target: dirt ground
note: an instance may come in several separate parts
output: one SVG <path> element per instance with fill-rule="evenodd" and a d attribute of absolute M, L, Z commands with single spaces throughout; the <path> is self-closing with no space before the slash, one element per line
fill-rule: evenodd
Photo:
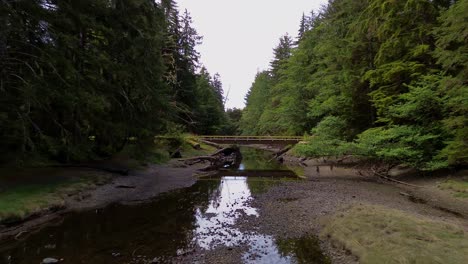
<path fill-rule="evenodd" d="M 416 188 L 382 181 L 373 176 L 362 176 L 358 170 L 328 165 L 317 166 L 316 161 L 304 161 L 309 166 L 304 170 L 308 181 L 286 183 L 270 190 L 253 201 L 255 207 L 260 208 L 260 217 L 255 219 L 263 232 L 278 237 L 300 237 L 306 234 L 311 233 L 321 238 L 322 249 L 331 257 L 333 263 L 356 263 L 357 259 L 352 256 L 347 252 L 334 246 L 320 235 L 322 227 L 328 216 L 338 213 L 342 210 L 354 204 L 365 204 L 380 205 L 437 220 L 454 223 L 463 227 L 468 230 L 467 214 L 468 208 L 468 201 L 459 200 L 446 193 L 434 187 L 436 179 L 426 182 L 426 187 Z M 412 182 L 422 184 L 423 180 Z"/>
<path fill-rule="evenodd" d="M 331 244 L 320 232 L 328 216 L 338 213 L 354 204 L 366 204 L 379 205 L 459 225 L 468 230 L 468 199 L 455 198 L 448 191 L 442 191 L 437 188 L 437 183 L 450 175 L 441 174 L 425 178 L 413 177 L 399 179 L 420 187 L 413 187 L 389 182 L 374 176 L 370 176 L 355 168 L 334 165 L 333 163 L 315 160 L 299 160 L 303 163 L 305 180 L 296 182 L 285 182 L 270 189 L 265 193 L 255 196 L 251 206 L 259 209 L 259 217 L 242 218 L 237 225 L 244 230 L 253 230 L 282 239 L 302 237 L 306 235 L 313 235 L 319 237 L 322 250 L 329 256 L 333 263 L 358 263 L 357 259 L 345 250 Z M 15 236 L 21 236 L 22 233 L 39 228 L 51 220 L 71 211 L 100 208 L 113 203 L 138 203 L 153 198 L 159 194 L 173 190 L 190 186 L 196 182 L 195 172 L 198 167 L 182 167 L 177 162 L 164 166 L 152 165 L 144 170 L 131 172 L 128 176 L 118 176 L 109 184 L 68 198 L 65 210 L 47 214 L 17 226 L 6 228 L 0 231 L 0 239 Z M 219 248 L 213 251 L 196 251 L 179 257 L 175 263 L 239 263 L 244 248 Z M 286 157 L 285 162 L 297 165 L 299 158 Z"/>
<path fill-rule="evenodd" d="M 358 259 L 345 249 L 333 244 L 320 233 L 328 217 L 343 211 L 356 204 L 379 205 L 428 218 L 458 225 L 468 231 L 468 199 L 455 198 L 451 193 L 437 188 L 437 183 L 455 175 L 448 173 L 440 173 L 436 175 L 423 177 L 399 177 L 398 179 L 419 187 L 415 187 L 394 183 L 369 174 L 365 170 L 350 166 L 337 166 L 334 160 L 327 161 L 312 159 L 307 160 L 285 156 L 285 162 L 297 166 L 300 161 L 304 167 L 305 180 L 298 182 L 285 182 L 278 186 L 269 189 L 266 193 L 255 196 L 251 206 L 259 209 L 259 217 L 242 218 L 236 226 L 246 231 L 254 230 L 260 233 L 273 236 L 277 239 L 299 238 L 310 235 L 318 237 L 321 248 L 330 258 L 333 263 L 359 263 Z M 202 263 L 240 263 L 245 248 L 227 248 L 223 247 L 210 252 L 202 251 L 193 253 L 177 260 L 181 263 L 188 263 L 194 259 Z M 266 150 L 277 151 L 278 148 L 261 147 Z"/>
<path fill-rule="evenodd" d="M 61 217 L 66 214 L 73 211 L 86 210 L 101 208 L 114 203 L 122 203 L 127 204 L 144 202 L 157 196 L 162 193 L 191 186 L 196 182 L 195 172 L 199 167 L 196 166 L 188 167 L 181 166 L 180 162 L 171 162 L 166 165 L 150 165 L 143 170 L 130 171 L 128 175 L 113 175 L 113 180 L 108 184 L 100 186 L 95 189 L 84 191 L 66 198 L 64 208 L 58 211 L 47 211 L 24 222 L 10 227 L 0 226 L 0 240 L 7 239 L 13 237 L 18 237 L 25 233 L 39 229 L 49 222 Z"/>

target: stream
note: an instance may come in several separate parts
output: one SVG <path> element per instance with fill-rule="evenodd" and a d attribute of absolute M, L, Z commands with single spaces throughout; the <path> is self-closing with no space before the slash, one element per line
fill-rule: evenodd
<path fill-rule="evenodd" d="M 271 153 L 249 148 L 242 148 L 243 160 L 239 168 L 223 171 L 217 176 L 198 180 L 193 186 L 161 195 L 149 202 L 136 205 L 115 204 L 102 209 L 68 214 L 57 223 L 53 223 L 35 233 L 30 234 L 20 241 L 9 241 L 0 245 L 0 263 L 17 264 L 41 263 L 44 258 L 60 259 L 62 263 L 94 263 L 98 264 L 111 263 L 170 263 L 177 262 L 192 254 L 200 256 L 207 252 L 223 248 L 229 250 L 242 247 L 242 263 L 328 263 L 327 258 L 321 253 L 317 240 L 313 237 L 285 240 L 280 240 L 270 235 L 261 233 L 245 224 L 250 217 L 260 217 L 261 211 L 251 206 L 252 199 L 283 181 L 299 181 L 298 171 L 271 160 Z M 203 257 L 199 260 L 188 258 L 188 263 L 203 263 Z"/>

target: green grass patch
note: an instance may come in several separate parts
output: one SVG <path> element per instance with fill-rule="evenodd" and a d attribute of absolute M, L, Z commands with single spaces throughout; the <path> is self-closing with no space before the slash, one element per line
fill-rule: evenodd
<path fill-rule="evenodd" d="M 88 173 L 81 178 L 58 183 L 21 185 L 23 186 L 15 187 L 6 191 L 0 192 L 0 223 L 6 223 L 18 221 L 45 210 L 50 209 L 63 207 L 65 204 L 65 197 L 75 194 L 81 191 L 95 187 L 95 186 L 104 184 L 110 180 L 110 176 L 98 174 Z"/>
<path fill-rule="evenodd" d="M 217 149 L 215 147 L 205 144 L 199 140 L 196 136 L 187 134 L 171 137 L 160 138 L 155 141 L 156 146 L 154 152 L 154 153 L 158 153 L 157 158 L 158 163 L 164 163 L 171 159 L 170 158 L 169 152 L 173 152 L 180 148 L 180 150 L 183 158 L 188 158 L 207 155 L 214 153 Z M 199 149 L 194 148 L 195 144 L 199 146 Z"/>
<path fill-rule="evenodd" d="M 113 161 L 128 168 L 135 169 L 144 169 L 149 164 L 167 164 L 171 159 L 171 153 L 180 150 L 183 158 L 188 158 L 207 155 L 211 154 L 217 150 L 216 148 L 201 142 L 196 136 L 188 134 L 179 134 L 172 136 L 156 136 L 153 142 L 147 142 L 143 150 L 141 144 L 129 144 L 119 153 L 113 156 Z M 199 146 L 199 150 L 194 148 L 195 144 Z"/>
<path fill-rule="evenodd" d="M 325 226 L 322 235 L 331 239 L 333 243 L 339 245 L 352 252 L 355 256 L 359 257 L 360 263 L 412 263 L 416 264 L 439 263 L 468 263 L 468 237 L 461 228 L 453 225 L 413 215 L 400 211 L 377 206 L 359 205 L 351 208 L 345 212 L 333 216 Z"/>
<path fill-rule="evenodd" d="M 198 156 L 202 156 L 209 155 L 217 151 L 217 148 L 214 147 L 195 140 L 200 146 L 200 149 L 196 149 L 191 146 L 188 142 L 184 142 L 182 146 L 182 152 L 183 158 L 189 158 Z"/>
<path fill-rule="evenodd" d="M 449 179 L 439 184 L 438 187 L 443 190 L 450 190 L 454 192 L 454 196 L 456 197 L 463 198 L 468 198 L 468 181 L 466 180 L 455 180 Z"/>

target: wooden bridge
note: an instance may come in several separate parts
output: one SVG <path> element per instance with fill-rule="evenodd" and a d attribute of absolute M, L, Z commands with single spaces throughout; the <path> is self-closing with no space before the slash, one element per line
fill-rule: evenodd
<path fill-rule="evenodd" d="M 201 139 L 212 142 L 222 144 L 264 144 L 281 145 L 285 145 L 296 144 L 304 140 L 304 137 L 292 136 L 221 136 L 203 135 L 201 136 L 197 136 Z"/>

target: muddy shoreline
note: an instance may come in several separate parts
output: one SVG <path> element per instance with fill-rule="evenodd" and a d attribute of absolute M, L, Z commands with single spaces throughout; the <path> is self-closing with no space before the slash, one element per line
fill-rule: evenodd
<path fill-rule="evenodd" d="M 18 239 L 22 238 L 31 232 L 35 232 L 48 225 L 59 221 L 63 216 L 73 212 L 89 210 L 100 209 L 115 203 L 130 204 L 144 203 L 153 199 L 163 193 L 192 186 L 198 180 L 194 175 L 199 166 L 186 167 L 173 160 L 166 165 L 150 165 L 142 170 L 131 171 L 126 175 L 113 174 L 110 182 L 101 186 L 83 191 L 65 198 L 65 205 L 60 208 L 46 210 L 28 218 L 18 223 L 8 226 L 0 226 L 0 242 L 13 238 Z"/>
<path fill-rule="evenodd" d="M 336 160 L 305 159 L 284 155 L 284 163 L 291 165 L 300 165 L 304 171 L 304 180 L 297 182 L 284 182 L 261 194 L 255 195 L 251 205 L 259 210 L 259 217 L 242 217 L 235 226 L 248 232 L 253 230 L 280 239 L 296 239 L 306 236 L 317 237 L 321 248 L 333 263 L 358 263 L 358 259 L 342 248 L 334 244 L 320 233 L 324 224 L 331 215 L 338 213 L 355 204 L 364 204 L 379 205 L 434 219 L 459 225 L 468 231 L 468 206 L 467 201 L 456 199 L 434 188 L 434 183 L 441 177 L 423 178 L 415 177 L 406 179 L 408 182 L 426 187 L 418 188 L 396 184 L 362 172 L 351 165 L 356 161 L 351 161 L 347 164 L 337 164 Z M 48 225 L 60 222 L 64 215 L 77 211 L 99 209 L 116 203 L 129 204 L 137 204 L 150 201 L 163 193 L 192 186 L 197 180 L 195 173 L 200 166 L 187 167 L 174 161 L 166 165 L 151 165 L 141 171 L 130 171 L 129 176 L 114 176 L 111 183 L 67 197 L 65 209 L 54 212 L 47 212 L 18 225 L 10 227 L 0 227 L 0 242 L 11 238 L 22 239 Z M 210 251 L 199 249 L 182 254 L 174 259 L 174 263 L 190 263 L 197 259 L 200 263 L 240 263 L 244 247 L 220 247 Z M 251 146 L 276 153 L 281 147 Z"/>

